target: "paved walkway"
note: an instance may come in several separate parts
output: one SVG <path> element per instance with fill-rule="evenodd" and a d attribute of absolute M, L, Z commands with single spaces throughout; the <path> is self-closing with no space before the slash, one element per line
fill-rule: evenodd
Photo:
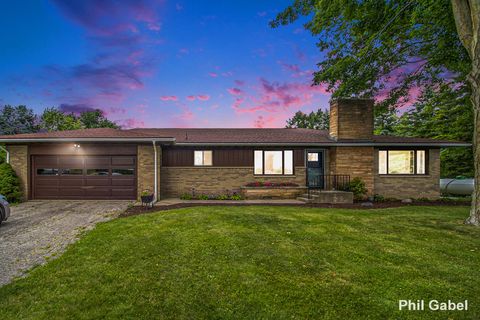
<path fill-rule="evenodd" d="M 299 200 L 293 199 L 275 199 L 253 200 L 183 200 L 176 198 L 172 198 L 170 199 L 163 199 L 155 203 L 155 207 L 172 206 L 176 205 L 189 204 L 197 204 L 206 205 L 210 204 L 215 205 L 229 205 L 241 204 L 264 205 L 298 205 L 305 204 L 305 202 Z M 140 203 L 137 204 L 140 205 Z"/>
<path fill-rule="evenodd" d="M 0 226 L 0 286 L 10 282 L 14 277 L 21 276 L 29 269 L 36 265 L 45 263 L 47 257 L 51 257 L 64 251 L 67 246 L 77 240 L 80 233 L 93 228 L 96 223 L 110 220 L 128 208 L 129 201 L 117 201 L 30 201 L 12 207 L 10 218 Z"/>

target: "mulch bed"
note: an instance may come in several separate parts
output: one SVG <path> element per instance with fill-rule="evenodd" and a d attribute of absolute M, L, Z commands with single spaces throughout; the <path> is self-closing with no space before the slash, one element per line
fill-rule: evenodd
<path fill-rule="evenodd" d="M 148 213 L 168 210 L 191 207 L 202 206 L 287 206 L 298 207 L 321 208 L 352 209 L 373 209 L 392 208 L 406 206 L 469 206 L 471 202 L 461 201 L 444 201 L 440 200 L 436 201 L 427 201 L 408 203 L 403 203 L 400 201 L 373 202 L 373 206 L 362 206 L 362 202 L 356 202 L 352 204 L 293 204 L 271 203 L 267 203 L 257 204 L 237 202 L 233 201 L 229 204 L 221 203 L 215 203 L 213 199 L 211 203 L 181 203 L 172 205 L 152 207 L 152 208 L 143 206 L 134 206 L 129 208 L 119 216 L 121 217 L 125 217 Z"/>

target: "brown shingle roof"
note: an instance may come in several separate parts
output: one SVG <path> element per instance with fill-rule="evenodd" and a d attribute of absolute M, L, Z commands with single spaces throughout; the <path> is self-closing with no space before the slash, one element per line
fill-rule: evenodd
<path fill-rule="evenodd" d="M 359 140 L 345 140 L 337 141 L 330 138 L 327 130 L 272 128 L 261 129 L 255 128 L 246 128 L 242 129 L 234 128 L 146 128 L 125 130 L 106 128 L 101 129 L 88 129 L 52 132 L 43 132 L 27 134 L 0 136 L 0 142 L 12 142 L 33 141 L 45 139 L 53 140 L 60 139 L 89 139 L 101 141 L 105 139 L 145 140 L 152 139 L 163 139 L 174 141 L 178 144 L 271 144 L 293 144 L 332 145 L 351 144 L 400 145 L 418 145 L 422 144 L 433 145 L 468 145 L 462 142 L 420 138 L 389 136 L 374 136 L 371 141 Z"/>
<path fill-rule="evenodd" d="M 183 129 L 175 128 L 168 128 L 160 129 L 153 128 L 149 129 L 132 129 L 131 132 L 136 132 L 151 136 L 163 136 L 174 137 L 177 143 L 321 143 L 327 143 L 331 141 L 328 136 L 328 132 L 320 130 L 302 129 L 270 128 L 261 129 L 255 128 L 244 128 L 240 129 L 236 128 L 187 128 Z"/>

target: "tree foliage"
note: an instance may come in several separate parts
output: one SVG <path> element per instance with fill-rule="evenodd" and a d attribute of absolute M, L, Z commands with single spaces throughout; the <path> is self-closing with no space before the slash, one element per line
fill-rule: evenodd
<path fill-rule="evenodd" d="M 55 131 L 74 130 L 83 128 L 81 121 L 73 114 L 66 114 L 60 111 L 57 108 L 53 107 L 45 109 L 40 118 L 41 120 L 41 128 L 48 131 Z"/>
<path fill-rule="evenodd" d="M 119 128 L 119 126 L 106 118 L 101 110 L 97 109 L 93 111 L 87 111 L 83 112 L 78 116 L 73 113 L 65 113 L 53 107 L 53 108 L 46 108 L 40 118 L 41 119 L 40 124 L 41 128 L 48 131 L 58 131 L 82 129 L 99 128 Z"/>
<path fill-rule="evenodd" d="M 287 120 L 286 128 L 303 128 L 324 130 L 328 130 L 329 127 L 330 115 L 328 110 L 324 111 L 322 109 L 318 109 L 316 112 L 312 111 L 307 115 L 301 111 L 297 111 L 293 117 Z"/>
<path fill-rule="evenodd" d="M 79 119 L 82 124 L 83 124 L 84 128 L 90 129 L 91 128 L 119 128 L 119 126 L 114 122 L 106 118 L 102 110 L 98 109 L 95 109 L 97 110 L 82 112 L 80 115 Z"/>
<path fill-rule="evenodd" d="M 457 88 L 453 88 L 444 84 L 437 90 L 427 88 L 419 98 L 412 109 L 402 114 L 397 120 L 397 124 L 394 128 L 394 134 L 403 136 L 422 137 L 447 140 L 471 142 L 473 134 L 473 110 L 469 98 L 469 94 L 467 86 L 462 86 Z M 474 167 L 473 152 L 471 148 L 448 148 L 441 151 L 441 177 L 453 177 L 461 175 L 470 177 L 474 177 Z"/>
<path fill-rule="evenodd" d="M 458 37 L 449 0 L 375 1 L 355 1 L 333 0 L 328 1 L 306 0 L 297 0 L 280 14 L 270 23 L 274 27 L 291 23 L 303 16 L 307 16 L 311 19 L 304 25 L 318 40 L 318 47 L 326 57 L 318 63 L 319 70 L 314 73 L 313 84 L 327 84 L 329 89 L 333 91 L 333 96 L 349 96 L 372 97 L 381 92 L 385 93 L 387 98 L 382 101 L 382 106 L 391 106 L 403 102 L 412 86 L 420 86 L 441 81 L 447 71 L 456 76 L 458 81 L 463 81 L 470 68 L 468 56 Z"/>
<path fill-rule="evenodd" d="M 0 163 L 0 193 L 6 197 L 8 201 L 12 203 L 16 203 L 21 201 L 23 197 L 23 193 L 21 187 L 20 181 L 18 177 L 13 169 L 10 164 L 6 163 Z"/>
<path fill-rule="evenodd" d="M 24 105 L 14 106 L 6 105 L 0 109 L 0 135 L 7 135 L 27 133 L 32 133 L 38 131 L 37 117 L 34 113 L 32 109 L 28 108 Z"/>

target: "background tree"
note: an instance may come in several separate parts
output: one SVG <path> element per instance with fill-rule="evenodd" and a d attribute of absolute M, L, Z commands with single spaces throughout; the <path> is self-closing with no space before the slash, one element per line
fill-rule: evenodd
<path fill-rule="evenodd" d="M 471 142 L 474 130 L 473 123 L 473 110 L 469 98 L 468 86 L 464 85 L 457 88 L 453 88 L 449 86 L 443 86 L 438 90 L 426 89 L 419 98 L 412 109 L 402 114 L 398 119 L 398 123 L 394 128 L 395 135 L 418 137 L 426 137 L 430 138 Z M 471 148 L 449 148 L 441 150 L 441 177 L 455 177 L 461 175 L 469 177 L 474 177 L 474 170 L 473 153 Z"/>
<path fill-rule="evenodd" d="M 57 108 L 53 107 L 52 108 L 48 108 L 44 110 L 40 118 L 41 120 L 40 125 L 42 129 L 49 131 L 58 131 L 71 130 L 82 129 L 83 125 L 81 121 L 73 114 L 66 114 L 60 111 Z"/>
<path fill-rule="evenodd" d="M 374 134 L 379 135 L 396 135 L 396 128 L 399 123 L 399 117 L 395 108 L 388 108 L 376 113 L 374 120 Z"/>
<path fill-rule="evenodd" d="M 38 131 L 37 117 L 34 113 L 32 109 L 28 108 L 24 105 L 16 106 L 17 107 L 6 105 L 0 109 L 0 135 L 6 135 L 26 133 L 32 133 Z"/>
<path fill-rule="evenodd" d="M 312 111 L 307 115 L 301 111 L 297 111 L 293 117 L 287 120 L 286 128 L 303 128 L 324 130 L 328 130 L 329 128 L 330 115 L 328 110 L 324 111 L 322 109 L 318 109 L 316 112 Z"/>
<path fill-rule="evenodd" d="M 387 98 L 377 105 L 377 109 L 394 107 L 405 103 L 411 92 L 412 88 L 421 89 L 427 86 L 434 88 L 439 84 L 445 83 L 453 86 L 458 83 L 470 85 L 472 103 L 474 110 L 475 131 L 473 140 L 474 144 L 476 189 L 473 196 L 471 215 L 465 222 L 480 226 L 480 151 L 477 147 L 480 143 L 478 126 L 480 125 L 480 0 L 396 0 L 391 1 L 297 0 L 280 14 L 270 23 L 273 27 L 294 22 L 302 16 L 310 17 L 305 26 L 318 40 L 317 45 L 324 54 L 324 59 L 318 63 L 319 70 L 314 73 L 313 84 L 327 84 L 334 97 L 347 96 L 373 97 L 384 91 Z"/>
<path fill-rule="evenodd" d="M 79 119 L 80 121 L 83 125 L 83 127 L 88 129 L 91 128 L 113 128 L 118 129 L 119 127 L 115 122 L 111 121 L 105 117 L 103 111 L 99 109 L 95 109 L 97 110 L 82 112 L 80 115 Z"/>
<path fill-rule="evenodd" d="M 41 128 L 50 131 L 76 130 L 77 129 L 106 128 L 119 128 L 119 126 L 114 122 L 106 118 L 100 108 L 93 111 L 87 111 L 83 112 L 78 116 L 73 113 L 65 113 L 55 108 L 46 108 L 40 118 L 41 119 L 40 124 Z"/>

